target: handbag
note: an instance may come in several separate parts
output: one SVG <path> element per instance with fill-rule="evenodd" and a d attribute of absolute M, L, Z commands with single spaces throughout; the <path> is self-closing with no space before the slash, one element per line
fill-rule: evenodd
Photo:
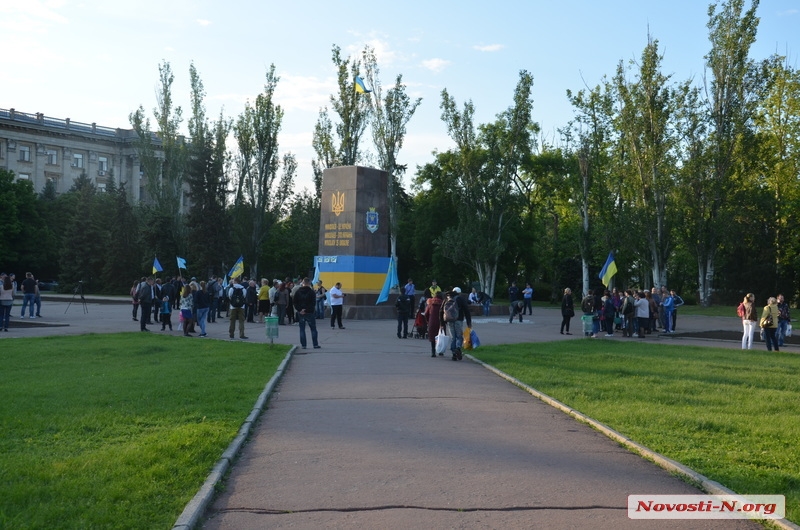
<path fill-rule="evenodd" d="M 481 343 L 477 334 L 474 329 L 471 329 L 470 334 L 470 341 L 473 349 L 475 349 L 479 347 Z"/>
<path fill-rule="evenodd" d="M 473 349 L 471 341 L 471 327 L 466 327 L 463 331 L 463 335 L 462 350 L 471 350 Z"/>
<path fill-rule="evenodd" d="M 441 354 L 445 353 L 449 347 L 450 343 L 450 337 L 445 334 L 444 328 L 440 328 L 439 333 L 436 338 L 436 353 Z"/>
<path fill-rule="evenodd" d="M 773 325 L 773 320 L 771 312 L 770 314 L 760 320 L 760 327 L 763 328 L 772 327 Z"/>

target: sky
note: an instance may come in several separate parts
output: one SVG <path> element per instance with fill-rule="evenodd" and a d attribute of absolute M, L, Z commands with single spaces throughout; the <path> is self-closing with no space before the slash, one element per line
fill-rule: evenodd
<path fill-rule="evenodd" d="M 183 107 L 183 133 L 189 118 L 189 66 L 194 63 L 206 90 L 206 115 L 213 120 L 221 114 L 234 120 L 263 89 L 266 71 L 273 63 L 280 78 L 274 100 L 285 112 L 279 140 L 281 153 L 293 152 L 298 160 L 297 189 L 311 188 L 312 133 L 321 107 L 330 107 L 330 95 L 338 92 L 330 48 L 338 44 L 344 56 L 358 57 L 366 44 L 375 49 L 384 90 L 401 74 L 409 95 L 423 100 L 409 124 L 399 163 L 408 165 L 407 185 L 417 166 L 433 161 L 432 153 L 453 147 L 440 116 L 441 91 L 446 88 L 462 108 L 465 101 L 474 102 L 476 124 L 489 122 L 510 106 L 521 69 L 533 74 L 533 117 L 547 142 L 558 143 L 557 129 L 565 126 L 574 115 L 565 93 L 592 87 L 613 76 L 620 61 L 627 63 L 640 57 L 650 34 L 664 55 L 662 70 L 676 82 L 693 79 L 700 85 L 704 76 L 704 57 L 708 52 L 708 3 L 701 0 L 617 0 L 609 3 L 590 0 L 497 0 L 490 2 L 440 0 L 393 2 L 235 0 L 139 0 L 132 2 L 105 0 L 0 0 L 0 49 L 4 50 L 0 75 L 0 108 L 112 127 L 130 128 L 129 115 L 141 105 L 153 122 L 160 62 L 168 61 L 175 76 L 172 94 L 176 105 Z M 762 0 L 758 10 L 761 21 L 751 57 L 759 60 L 780 52 L 797 69 L 800 47 L 800 0 Z"/>

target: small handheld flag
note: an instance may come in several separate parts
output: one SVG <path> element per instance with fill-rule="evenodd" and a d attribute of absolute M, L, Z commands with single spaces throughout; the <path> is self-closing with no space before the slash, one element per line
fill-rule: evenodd
<path fill-rule="evenodd" d="M 187 268 L 185 259 L 180 257 L 176 257 L 177 259 L 177 265 L 179 269 L 185 269 Z"/>
<path fill-rule="evenodd" d="M 228 274 L 231 279 L 236 278 L 243 275 L 244 271 L 243 260 L 243 256 L 240 257 L 235 263 Z"/>
<path fill-rule="evenodd" d="M 157 258 L 154 258 L 153 266 L 152 269 L 152 273 L 155 274 L 156 272 L 160 272 L 164 270 L 163 269 L 159 262 Z"/>
<path fill-rule="evenodd" d="M 608 286 L 612 277 L 617 273 L 617 267 L 614 258 L 613 252 L 610 252 L 606 261 L 604 265 L 599 274 L 599 277 L 604 285 L 604 286 Z"/>
<path fill-rule="evenodd" d="M 355 79 L 355 91 L 358 93 L 369 93 L 372 91 L 369 89 L 367 89 L 365 85 L 363 80 L 358 76 L 356 76 Z"/>

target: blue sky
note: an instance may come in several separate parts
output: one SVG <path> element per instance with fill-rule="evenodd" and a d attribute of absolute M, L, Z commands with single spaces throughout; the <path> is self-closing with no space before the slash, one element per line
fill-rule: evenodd
<path fill-rule="evenodd" d="M 701 83 L 704 72 L 703 58 L 709 48 L 706 29 L 708 2 L 698 1 L 618 0 L 610 3 L 585 0 L 539 1 L 420 1 L 392 2 L 233 0 L 138 0 L 132 3 L 109 0 L 0 0 L 0 47 L 4 54 L 0 78 L 0 107 L 113 127 L 129 128 L 128 115 L 141 104 L 152 117 L 160 61 L 169 61 L 175 74 L 173 97 L 184 110 L 184 132 L 189 115 L 189 64 L 194 62 L 207 91 L 206 108 L 210 119 L 222 112 L 233 119 L 262 89 L 266 70 L 273 62 L 281 79 L 275 97 L 286 113 L 280 138 L 281 150 L 294 152 L 299 160 L 298 186 L 311 188 L 312 132 L 320 107 L 329 105 L 329 95 L 336 91 L 335 74 L 330 58 L 332 44 L 340 45 L 344 54 L 359 54 L 366 43 L 376 48 L 384 87 L 391 86 L 397 73 L 402 73 L 411 96 L 424 98 L 410 125 L 400 160 L 412 169 L 431 160 L 432 150 L 447 150 L 451 145 L 440 117 L 440 93 L 444 87 L 460 104 L 471 99 L 476 107 L 476 123 L 487 122 L 510 105 L 520 69 L 533 73 L 534 119 L 540 123 L 544 135 L 554 142 L 556 129 L 568 123 L 573 113 L 564 93 L 600 83 L 604 75 L 612 76 L 620 60 L 626 61 L 639 57 L 650 32 L 664 54 L 664 70 L 677 81 L 692 78 Z M 800 0 L 762 0 L 758 13 L 762 20 L 752 57 L 762 59 L 776 52 L 789 55 L 791 65 L 797 68 L 800 51 Z"/>

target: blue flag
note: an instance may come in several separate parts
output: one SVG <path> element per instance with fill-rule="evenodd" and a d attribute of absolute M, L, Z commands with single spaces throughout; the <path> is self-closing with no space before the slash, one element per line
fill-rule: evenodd
<path fill-rule="evenodd" d="M 358 76 L 356 76 L 355 79 L 355 91 L 358 93 L 369 93 L 372 91 L 369 89 L 367 89 L 365 85 L 363 80 Z"/>
<path fill-rule="evenodd" d="M 390 291 L 393 287 L 400 286 L 395 264 L 395 258 L 391 257 L 389 262 L 389 266 L 385 282 L 381 292 L 376 302 L 376 305 L 388 300 Z"/>
<path fill-rule="evenodd" d="M 159 262 L 157 258 L 154 258 L 154 261 L 152 269 L 152 273 L 155 274 L 156 272 L 160 272 L 164 270 L 163 269 Z"/>
<path fill-rule="evenodd" d="M 185 269 L 187 268 L 185 259 L 180 257 L 177 257 L 177 265 L 179 269 Z"/>
<path fill-rule="evenodd" d="M 599 277 L 603 283 L 606 288 L 609 284 L 611 279 L 617 272 L 617 267 L 614 258 L 613 252 L 610 252 L 606 261 L 604 265 L 599 274 Z"/>

